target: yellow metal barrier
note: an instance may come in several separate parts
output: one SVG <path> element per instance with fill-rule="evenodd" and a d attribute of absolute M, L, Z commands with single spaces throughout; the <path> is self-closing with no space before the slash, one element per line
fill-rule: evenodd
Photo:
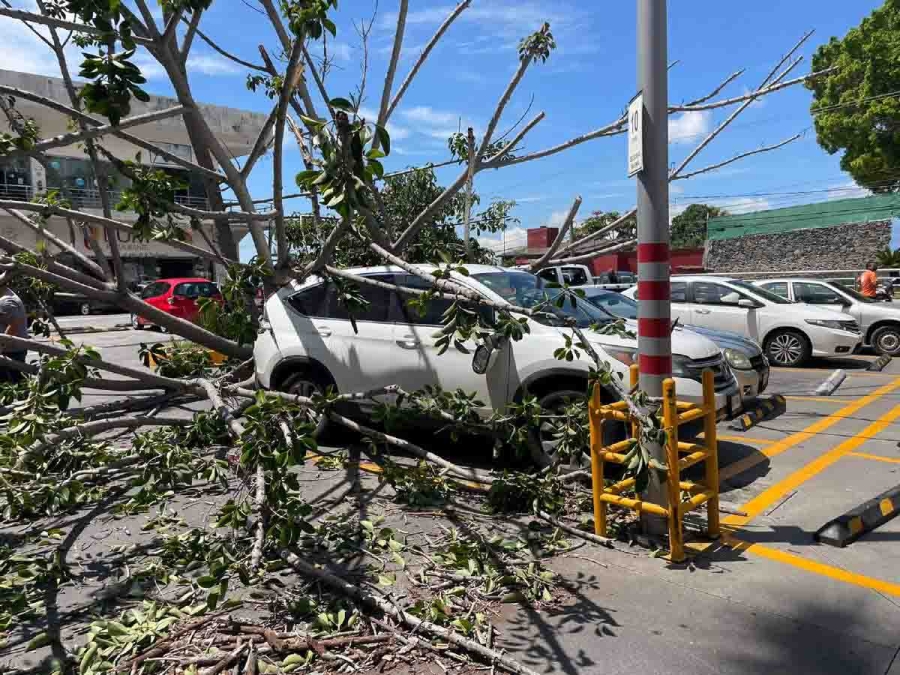
<path fill-rule="evenodd" d="M 609 486 L 604 485 L 604 462 L 623 464 L 626 458 L 625 454 L 640 433 L 638 423 L 628 410 L 624 401 L 602 406 L 599 385 L 594 386 L 589 405 L 590 439 L 595 533 L 599 536 L 607 536 L 607 505 L 611 504 L 644 513 L 650 513 L 667 518 L 670 546 L 670 559 L 676 563 L 685 559 L 682 521 L 684 514 L 706 503 L 707 507 L 708 533 L 712 537 L 719 536 L 718 460 L 716 430 L 716 410 L 713 374 L 709 369 L 702 374 L 703 402 L 702 406 L 676 401 L 675 380 L 667 379 L 663 384 L 663 401 L 662 405 L 663 425 L 667 435 L 665 453 L 668 470 L 666 479 L 667 507 L 642 501 L 637 493 L 633 497 L 622 495 L 634 491 L 635 479 L 628 478 Z M 704 445 L 678 441 L 678 426 L 703 418 L 704 424 Z M 603 424 L 612 421 L 625 422 L 630 429 L 631 438 L 603 447 Z M 705 475 L 703 484 L 681 480 L 681 471 L 701 462 L 705 462 Z M 631 368 L 631 386 L 636 387 L 638 380 L 638 367 L 634 364 Z M 682 500 L 682 493 L 687 493 L 687 498 Z"/>

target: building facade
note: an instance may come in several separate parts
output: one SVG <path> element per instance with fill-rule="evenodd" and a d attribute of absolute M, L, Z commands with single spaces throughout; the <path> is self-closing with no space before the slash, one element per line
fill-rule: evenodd
<path fill-rule="evenodd" d="M 49 151 L 46 166 L 32 158 L 0 158 L 0 198 L 30 201 L 50 190 L 64 190 L 73 208 L 95 215 L 102 215 L 101 199 L 92 165 L 79 143 Z M 199 276 L 214 278 L 218 275 L 209 261 L 159 242 L 140 242 L 126 232 L 113 232 L 117 238 L 127 281 L 132 284 L 169 276 Z M 176 193 L 176 203 L 208 211 L 209 206 L 203 184 L 197 175 L 159 155 L 151 153 L 111 134 L 97 140 L 115 156 L 161 170 L 179 179 L 184 188 Z M 210 127 L 232 156 L 240 157 L 249 153 L 266 120 L 266 115 L 219 106 L 201 105 L 202 114 Z M 188 161 L 195 161 L 191 143 L 181 117 L 177 116 L 130 128 L 129 133 Z M 84 228 L 63 218 L 49 217 L 43 227 L 92 258 L 91 237 L 105 254 L 110 252 L 104 228 L 95 226 Z M 36 93 L 67 105 L 71 102 L 62 79 L 0 70 L 0 83 Z M 68 116 L 31 102 L 20 99 L 15 101 L 15 110 L 38 124 L 41 139 L 71 132 Z M 42 237 L 8 213 L 0 210 L 0 235 L 32 250 Z M 131 116 L 178 106 L 178 100 L 152 95 L 148 102 L 132 101 Z M 110 201 L 114 209 L 131 181 L 108 163 Z M 185 230 L 190 244 L 209 250 L 208 242 L 216 243 L 215 229 L 210 222 L 201 223 L 202 233 Z M 136 220 L 134 212 L 114 211 L 113 218 L 127 224 Z M 7 119 L 0 115 L 0 131 L 10 131 Z M 247 232 L 236 228 L 234 239 L 238 240 Z"/>

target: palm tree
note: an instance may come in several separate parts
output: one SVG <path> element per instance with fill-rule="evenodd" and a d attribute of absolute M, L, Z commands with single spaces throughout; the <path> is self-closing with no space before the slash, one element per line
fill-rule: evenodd
<path fill-rule="evenodd" d="M 886 247 L 876 253 L 876 259 L 881 267 L 890 268 L 895 268 L 900 267 L 900 248 L 892 251 L 889 247 Z"/>

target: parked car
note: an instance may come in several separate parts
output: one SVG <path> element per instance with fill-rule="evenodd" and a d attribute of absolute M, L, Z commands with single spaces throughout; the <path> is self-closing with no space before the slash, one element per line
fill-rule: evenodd
<path fill-rule="evenodd" d="M 53 297 L 52 307 L 55 314 L 60 315 L 79 314 L 83 316 L 88 316 L 93 313 L 100 313 L 104 312 L 117 311 L 117 306 L 113 303 L 91 299 L 79 294 L 60 292 L 56 292 Z"/>
<path fill-rule="evenodd" d="M 179 318 L 194 322 L 199 314 L 198 299 L 203 298 L 215 298 L 221 301 L 221 294 L 216 284 L 206 279 L 200 278 L 173 278 L 158 280 L 147 285 L 141 292 L 140 298 L 154 307 Z M 153 324 L 145 318 L 132 314 L 131 323 L 133 328 L 140 330 Z M 161 331 L 166 332 L 165 327 L 160 326 Z"/>
<path fill-rule="evenodd" d="M 586 265 L 572 265 L 553 266 L 542 268 L 537 272 L 537 276 L 546 281 L 560 285 L 575 286 L 584 286 L 594 284 L 592 273 Z"/>
<path fill-rule="evenodd" d="M 673 276 L 671 283 L 672 316 L 684 324 L 736 332 L 761 344 L 770 362 L 778 366 L 796 366 L 808 361 L 811 356 L 829 357 L 853 353 L 861 341 L 859 326 L 855 319 L 839 312 L 823 308 L 796 304 L 749 282 L 729 278 L 704 276 Z M 634 298 L 637 291 L 636 287 L 625 291 L 625 295 Z"/>
<path fill-rule="evenodd" d="M 466 353 L 453 348 L 439 356 L 434 337 L 442 315 L 452 301 L 439 298 L 432 299 L 424 316 L 407 307 L 397 292 L 364 284 L 359 288 L 369 305 L 355 316 L 356 330 L 349 320 L 348 312 L 338 301 L 334 285 L 313 277 L 301 284 L 293 282 L 268 298 L 254 350 L 255 376 L 262 387 L 308 395 L 331 386 L 341 393 L 364 391 L 396 383 L 410 392 L 431 385 L 473 393 L 485 404 L 484 415 L 499 410 L 528 393 L 537 397 L 544 408 L 555 411 L 569 398 L 585 397 L 590 364 L 586 356 L 570 362 L 555 359 L 553 351 L 561 346 L 565 331 L 562 320 L 545 319 L 530 321 L 530 334 L 520 341 L 502 342 L 478 368 L 483 374 L 475 373 L 474 342 Z M 738 412 L 741 404 L 737 384 L 717 347 L 707 339 L 685 331 L 673 337 L 673 365 L 679 399 L 702 402 L 701 373 L 707 367 L 715 373 L 716 406 L 722 416 Z M 454 279 L 496 303 L 534 307 L 561 292 L 559 288 L 547 288 L 542 279 L 524 271 L 484 265 L 467 265 L 469 277 L 454 275 Z M 627 379 L 628 368 L 636 358 L 636 339 L 588 332 L 588 339 L 614 371 Z M 380 281 L 411 288 L 430 288 L 429 284 L 397 267 L 372 267 L 353 271 Z M 547 306 L 559 315 L 574 317 L 581 327 L 610 321 L 610 317 L 586 302 L 565 303 L 562 309 Z M 625 432 L 610 425 L 607 441 Z M 607 400 L 613 400 L 613 392 L 603 393 Z M 542 438 L 543 444 L 553 444 L 552 438 Z M 420 266 L 423 271 L 434 270 L 432 266 Z M 479 310 L 489 314 L 494 310 L 483 307 Z"/>
<path fill-rule="evenodd" d="M 883 302 L 864 296 L 855 290 L 834 282 L 811 278 L 782 278 L 764 280 L 753 282 L 758 286 L 785 299 L 812 305 L 823 306 L 841 312 L 857 321 L 860 326 L 864 345 L 873 347 L 878 354 L 886 354 L 893 357 L 900 355 L 900 306 Z"/>
<path fill-rule="evenodd" d="M 674 330 L 674 334 L 686 329 L 710 339 L 718 346 L 737 379 L 744 401 L 754 398 L 765 390 L 768 384 L 770 369 L 768 361 L 759 345 L 752 340 L 736 333 L 690 325 L 677 325 Z M 638 306 L 636 301 L 620 293 L 599 287 L 580 288 L 584 293 L 585 299 L 603 311 L 627 320 L 629 326 L 636 330 L 636 321 L 638 314 Z"/>

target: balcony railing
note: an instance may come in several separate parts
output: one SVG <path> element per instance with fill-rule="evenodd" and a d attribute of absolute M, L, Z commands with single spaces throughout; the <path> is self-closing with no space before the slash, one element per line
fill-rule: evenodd
<path fill-rule="evenodd" d="M 69 199 L 73 209 L 103 209 L 100 197 L 100 191 L 96 189 L 83 189 L 69 188 L 65 194 Z M 7 184 L 0 184 L 0 199 L 13 199 L 19 201 L 32 201 L 39 193 L 31 186 Z M 204 197 L 188 195 L 176 195 L 174 201 L 180 205 L 202 210 L 209 210 L 209 201 Z M 110 203 L 114 210 L 121 199 L 122 193 L 118 191 L 108 190 Z"/>

